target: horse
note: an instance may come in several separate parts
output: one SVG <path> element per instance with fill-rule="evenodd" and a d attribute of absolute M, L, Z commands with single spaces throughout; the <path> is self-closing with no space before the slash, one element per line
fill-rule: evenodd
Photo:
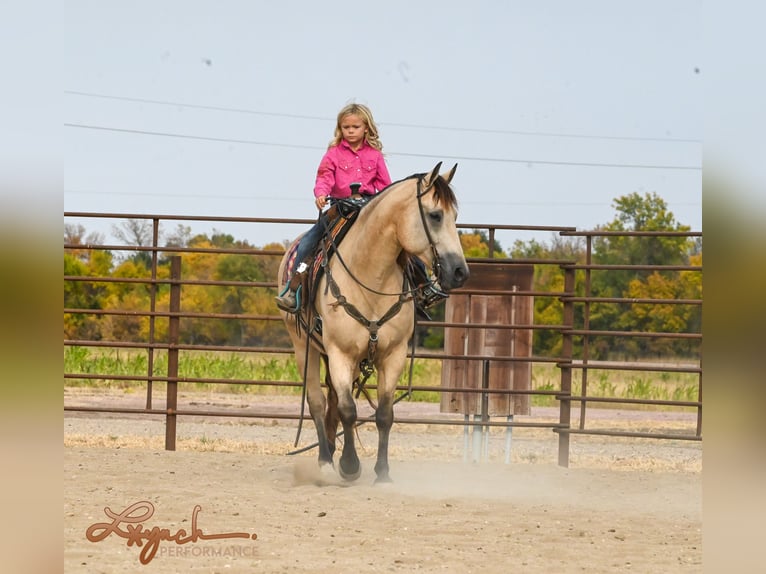
<path fill-rule="evenodd" d="M 353 389 L 364 369 L 377 370 L 377 406 L 375 412 L 378 440 L 375 482 L 390 482 L 388 454 L 389 437 L 394 418 L 394 396 L 397 384 L 406 365 L 408 344 L 414 332 L 415 314 L 413 295 L 402 261 L 413 254 L 428 266 L 444 293 L 463 285 L 470 275 L 456 227 L 457 199 L 450 186 L 457 164 L 445 175 L 439 175 L 440 163 L 427 173 L 415 174 L 391 184 L 370 199 L 361 210 L 340 244 L 333 246 L 325 261 L 314 299 L 298 316 L 281 311 L 292 342 L 299 372 L 303 373 L 306 397 L 317 435 L 319 469 L 321 474 L 335 474 L 333 459 L 338 423 L 342 424 L 344 437 L 338 472 L 347 481 L 356 480 L 362 472 L 356 449 L 354 435 L 357 413 Z M 300 236 L 286 252 L 280 263 L 278 287 L 281 292 L 287 279 L 289 261 Z M 320 358 L 324 361 L 327 396 L 323 393 L 320 382 Z"/>

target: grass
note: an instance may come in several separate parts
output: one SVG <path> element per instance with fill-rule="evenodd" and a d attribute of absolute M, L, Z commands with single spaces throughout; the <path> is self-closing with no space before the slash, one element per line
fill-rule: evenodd
<path fill-rule="evenodd" d="M 595 397 L 609 397 L 627 399 L 685 401 L 698 401 L 699 376 L 693 373 L 602 370 L 589 370 L 587 376 L 586 396 Z M 540 390 L 555 390 L 561 387 L 558 369 L 551 365 L 534 365 L 533 370 L 533 388 Z M 578 370 L 573 372 L 572 395 L 583 395 L 583 372 Z M 532 404 L 539 406 L 552 406 L 558 403 L 553 396 L 538 395 L 532 397 Z M 636 409 L 641 408 L 662 409 L 662 406 L 621 404 L 620 408 Z M 590 408 L 601 406 L 615 408 L 607 403 L 589 403 Z"/>
<path fill-rule="evenodd" d="M 287 355 L 184 351 L 179 358 L 179 377 L 231 380 L 299 382 L 302 378 L 291 354 Z M 589 370 L 587 381 L 587 396 L 630 398 L 651 400 L 697 401 L 698 376 L 690 373 L 599 370 Z M 64 371 L 71 374 L 104 374 L 104 378 L 90 379 L 69 378 L 64 382 L 71 387 L 122 389 L 127 392 L 136 392 L 144 388 L 146 383 L 142 381 L 122 381 L 110 379 L 108 375 L 147 376 L 149 355 L 144 351 L 117 349 L 107 350 L 66 346 L 64 350 Z M 300 387 L 248 384 L 193 382 L 183 384 L 184 390 L 190 390 L 277 395 L 302 393 Z M 441 361 L 420 359 L 414 362 L 412 383 L 416 386 L 439 386 L 441 381 Z M 557 391 L 561 385 L 559 369 L 550 364 L 533 364 L 531 388 L 542 391 Z M 158 351 L 154 358 L 153 369 L 155 376 L 164 376 L 167 372 L 167 352 Z M 437 391 L 413 391 L 412 401 L 439 402 L 441 394 Z M 535 406 L 555 406 L 559 402 L 551 395 L 531 395 L 531 404 Z M 573 372 L 572 394 L 582 395 L 582 370 Z M 408 382 L 409 362 L 398 384 L 407 386 Z M 656 406 L 620 405 L 620 408 L 661 408 Z M 377 382 L 375 372 L 367 383 L 374 386 Z M 155 389 L 164 389 L 164 383 L 155 382 Z M 592 407 L 614 405 L 591 403 Z"/>

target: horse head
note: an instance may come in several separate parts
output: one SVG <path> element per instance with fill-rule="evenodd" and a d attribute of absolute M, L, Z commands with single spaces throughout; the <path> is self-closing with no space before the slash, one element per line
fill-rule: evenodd
<path fill-rule="evenodd" d="M 418 183 L 416 196 L 418 205 L 417 216 L 418 222 L 412 216 L 406 226 L 410 228 L 407 237 L 399 238 L 405 250 L 417 256 L 431 267 L 442 289 L 448 291 L 462 286 L 469 277 L 468 265 L 465 259 L 456 225 L 457 209 L 457 199 L 450 185 L 457 167 L 457 163 L 444 175 L 439 174 L 441 161 L 429 173 L 420 175 L 416 178 Z"/>

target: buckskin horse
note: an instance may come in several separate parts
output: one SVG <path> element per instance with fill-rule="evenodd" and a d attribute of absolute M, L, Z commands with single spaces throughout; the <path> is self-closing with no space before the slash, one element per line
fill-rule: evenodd
<path fill-rule="evenodd" d="M 322 473 L 332 473 L 338 422 L 342 424 L 344 437 L 338 472 L 345 480 L 355 480 L 361 475 L 361 465 L 356 450 L 354 433 L 357 411 L 353 390 L 364 370 L 377 370 L 377 403 L 375 418 L 378 434 L 377 460 L 375 466 L 376 482 L 390 482 L 388 455 L 389 437 L 394 418 L 394 396 L 397 383 L 407 363 L 407 349 L 415 327 L 413 291 L 403 262 L 416 255 L 431 271 L 440 288 L 446 293 L 464 284 L 470 275 L 456 227 L 457 199 L 450 186 L 457 164 L 445 175 L 439 175 L 441 161 L 428 173 L 416 174 L 393 183 L 373 197 L 359 210 L 355 221 L 339 244 L 331 243 L 325 248 L 320 277 L 311 300 L 307 300 L 298 315 L 282 312 L 293 344 L 299 372 L 303 373 L 309 411 L 317 431 L 319 468 Z M 288 263 L 295 250 L 296 240 L 280 262 L 279 289 L 283 288 L 288 275 Z M 320 357 L 325 363 L 326 398 L 320 384 Z"/>

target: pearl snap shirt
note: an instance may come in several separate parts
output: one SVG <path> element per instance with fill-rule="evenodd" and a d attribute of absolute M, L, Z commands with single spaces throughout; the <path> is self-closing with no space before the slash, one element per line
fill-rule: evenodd
<path fill-rule="evenodd" d="M 323 157 L 318 168 L 314 192 L 315 197 L 328 196 L 336 198 L 345 198 L 351 195 L 349 184 L 357 182 L 362 183 L 360 193 L 374 194 L 391 184 L 391 179 L 382 153 L 364 142 L 355 153 L 344 139 L 339 145 L 330 147 Z"/>

